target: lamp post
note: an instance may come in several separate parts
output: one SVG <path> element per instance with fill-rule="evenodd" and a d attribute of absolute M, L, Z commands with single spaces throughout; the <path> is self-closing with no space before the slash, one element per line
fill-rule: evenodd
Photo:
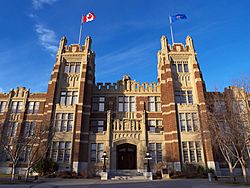
<path fill-rule="evenodd" d="M 147 172 L 151 172 L 150 168 L 150 164 L 149 160 L 153 159 L 152 158 L 149 152 L 146 152 L 145 160 L 146 158 L 147 160 Z"/>
<path fill-rule="evenodd" d="M 106 160 L 108 159 L 106 151 L 104 151 L 103 154 L 102 159 L 104 160 L 103 171 L 104 172 L 106 172 Z"/>

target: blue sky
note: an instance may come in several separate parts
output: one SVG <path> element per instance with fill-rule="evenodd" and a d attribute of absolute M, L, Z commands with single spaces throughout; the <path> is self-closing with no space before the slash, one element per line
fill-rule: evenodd
<path fill-rule="evenodd" d="M 63 0 L 2 0 L 0 15 L 1 32 L 0 39 L 0 90 L 6 92 L 18 86 L 23 86 L 30 88 L 32 92 L 46 91 L 55 60 L 55 54 L 61 37 L 65 35 L 68 40 L 68 44 L 77 43 L 78 38 L 81 15 L 93 11 L 97 17 L 95 21 L 83 25 L 83 37 L 90 35 L 93 41 L 92 49 L 96 52 L 96 82 L 117 82 L 124 74 L 128 74 L 137 81 L 142 82 L 157 81 L 157 52 L 160 48 L 160 37 L 165 34 L 171 43 L 168 16 L 178 13 L 185 13 L 188 18 L 174 23 L 175 42 L 184 42 L 187 35 L 192 36 L 208 92 L 216 88 L 220 90 L 230 85 L 232 80 L 249 75 L 250 71 L 250 1 L 220 0 L 203 1 L 199 0 L 171 0 L 157 0 L 153 1 L 147 0 Z"/>

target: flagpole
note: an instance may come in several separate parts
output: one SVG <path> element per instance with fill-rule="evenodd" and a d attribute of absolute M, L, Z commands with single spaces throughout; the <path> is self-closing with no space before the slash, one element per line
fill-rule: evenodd
<path fill-rule="evenodd" d="M 170 28 L 171 34 L 172 44 L 174 44 L 174 39 L 172 25 L 172 20 L 170 15 L 169 17 L 170 24 Z"/>
<path fill-rule="evenodd" d="M 80 46 L 82 32 L 82 24 L 83 26 L 82 21 L 82 16 L 81 18 L 81 22 L 80 26 L 79 39 L 78 43 Z"/>

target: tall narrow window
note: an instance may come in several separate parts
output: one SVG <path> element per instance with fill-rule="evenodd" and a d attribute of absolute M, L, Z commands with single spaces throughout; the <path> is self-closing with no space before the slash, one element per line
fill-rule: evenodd
<path fill-rule="evenodd" d="M 195 155 L 194 142 L 189 142 L 190 158 L 190 161 L 193 162 L 197 161 L 195 159 Z"/>
<path fill-rule="evenodd" d="M 183 64 L 184 66 L 184 72 L 189 72 L 188 65 L 189 64 Z"/>
<path fill-rule="evenodd" d="M 96 162 L 96 145 L 97 144 L 93 143 L 91 145 L 91 155 L 90 158 L 91 156 L 91 161 Z"/>
<path fill-rule="evenodd" d="M 183 69 L 182 64 L 178 64 L 178 72 L 183 72 Z"/>
<path fill-rule="evenodd" d="M 118 97 L 118 110 L 119 112 L 123 112 L 123 97 Z"/>
<path fill-rule="evenodd" d="M 124 112 L 128 112 L 128 97 L 124 97 Z"/>
<path fill-rule="evenodd" d="M 80 73 L 80 63 L 79 63 L 77 64 L 76 65 L 76 71 L 74 72 L 79 73 Z"/>
<path fill-rule="evenodd" d="M 157 163 L 162 162 L 162 144 L 160 143 L 156 143 L 156 149 Z"/>
<path fill-rule="evenodd" d="M 187 127 L 187 131 L 192 131 L 192 125 L 191 118 L 191 114 L 190 113 L 186 113 L 186 121 Z"/>
<path fill-rule="evenodd" d="M 196 144 L 196 150 L 197 158 L 197 162 L 198 162 L 202 161 L 202 157 L 201 150 L 200 142 L 195 142 Z"/>
<path fill-rule="evenodd" d="M 189 104 L 193 104 L 193 98 L 192 91 L 187 91 L 188 102 Z"/>
<path fill-rule="evenodd" d="M 70 66 L 70 68 L 69 73 L 72 74 L 74 73 L 75 67 L 72 63 Z"/>
<path fill-rule="evenodd" d="M 16 113 L 17 109 L 17 106 L 18 102 L 14 101 L 16 102 L 12 102 L 11 111 L 12 113 Z"/>
<path fill-rule="evenodd" d="M 150 96 L 148 99 L 148 109 L 150 112 L 154 112 L 155 110 L 155 97 Z"/>
<path fill-rule="evenodd" d="M 6 112 L 5 111 L 7 102 L 5 101 L 0 101 L 0 113 Z"/>
<path fill-rule="evenodd" d="M 97 162 L 101 162 L 101 160 L 103 153 L 103 143 L 98 143 L 97 147 L 98 145 L 97 152 Z"/>
<path fill-rule="evenodd" d="M 156 97 L 156 112 L 160 112 L 161 110 L 161 104 L 160 97 Z"/>
<path fill-rule="evenodd" d="M 183 156 L 184 163 L 185 162 L 189 162 L 188 151 L 188 149 L 187 142 L 182 142 Z"/>
<path fill-rule="evenodd" d="M 197 113 L 192 113 L 193 126 L 193 130 L 196 131 L 199 129 L 199 125 Z"/>
<path fill-rule="evenodd" d="M 155 143 L 149 143 L 149 152 L 152 158 L 151 162 L 154 164 L 156 160 L 156 155 L 155 151 L 156 151 L 155 147 Z"/>
<path fill-rule="evenodd" d="M 105 97 L 99 97 L 99 112 L 104 112 L 105 106 Z"/>
<path fill-rule="evenodd" d="M 52 146 L 51 157 L 53 161 L 57 161 L 57 142 L 53 142 Z"/>
<path fill-rule="evenodd" d="M 172 66 L 172 70 L 175 74 L 177 72 L 177 68 L 175 63 L 173 63 Z"/>
<path fill-rule="evenodd" d="M 64 69 L 64 73 L 68 73 L 69 71 L 69 66 L 70 65 L 66 64 Z"/>
<path fill-rule="evenodd" d="M 104 121 L 98 121 L 98 131 L 97 129 L 98 133 L 102 133 L 104 130 Z"/>
<path fill-rule="evenodd" d="M 130 97 L 130 112 L 134 112 L 135 110 L 135 102 L 134 97 Z"/>
<path fill-rule="evenodd" d="M 71 142 L 66 142 L 65 145 L 65 151 L 64 158 L 64 162 L 69 162 L 70 156 L 71 146 Z"/>
<path fill-rule="evenodd" d="M 57 161 L 59 162 L 63 161 L 64 153 L 65 146 L 65 142 L 59 142 L 58 152 Z"/>
<path fill-rule="evenodd" d="M 179 115 L 180 119 L 180 127 L 181 131 L 186 131 L 185 118 L 184 113 L 180 113 Z"/>
<path fill-rule="evenodd" d="M 156 131 L 156 122 L 153 120 L 149 120 L 149 129 L 150 133 L 155 133 Z"/>

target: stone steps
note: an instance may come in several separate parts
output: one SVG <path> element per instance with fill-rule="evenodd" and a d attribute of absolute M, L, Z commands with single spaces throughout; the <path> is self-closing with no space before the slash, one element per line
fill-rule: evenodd
<path fill-rule="evenodd" d="M 111 174 L 111 179 L 114 180 L 143 180 L 144 178 L 143 173 L 139 172 L 136 170 L 131 170 L 127 169 L 129 170 L 118 170 L 112 173 Z"/>

